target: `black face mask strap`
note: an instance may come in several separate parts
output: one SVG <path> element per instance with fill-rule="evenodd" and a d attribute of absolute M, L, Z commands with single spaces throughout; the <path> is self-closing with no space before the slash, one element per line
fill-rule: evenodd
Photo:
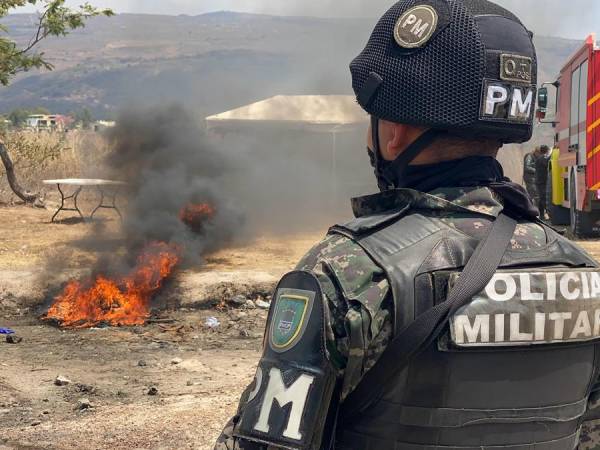
<path fill-rule="evenodd" d="M 404 187 L 402 183 L 407 168 L 414 159 L 437 139 L 447 132 L 440 130 L 432 129 L 427 131 L 411 144 L 396 160 L 389 162 L 384 159 L 381 153 L 379 131 L 379 119 L 372 115 L 371 118 L 373 149 L 371 156 L 379 187 L 382 191 L 391 189 Z"/>
<path fill-rule="evenodd" d="M 396 188 L 403 188 L 402 181 L 406 171 L 412 161 L 442 135 L 446 133 L 445 131 L 434 129 L 430 129 L 424 133 L 417 139 L 397 158 L 393 161 L 386 164 L 383 175 L 387 180 L 393 180 L 393 186 Z"/>
<path fill-rule="evenodd" d="M 379 189 L 382 191 L 393 189 L 393 179 L 388 179 L 385 175 L 385 165 L 387 162 L 383 157 L 380 146 L 379 125 L 379 119 L 371 114 L 372 141 L 373 143 L 373 150 L 369 152 L 371 160 L 371 164 L 375 170 L 375 174 L 378 184 Z"/>
<path fill-rule="evenodd" d="M 372 137 L 372 138 L 374 149 L 373 149 L 375 153 L 377 158 L 381 157 L 380 147 L 379 130 L 379 119 L 375 116 L 371 115 Z"/>

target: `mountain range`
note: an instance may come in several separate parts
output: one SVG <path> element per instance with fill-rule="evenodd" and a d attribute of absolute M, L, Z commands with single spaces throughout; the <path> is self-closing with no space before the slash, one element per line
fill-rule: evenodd
<path fill-rule="evenodd" d="M 170 16 L 123 14 L 110 18 L 94 18 L 85 27 L 64 38 L 53 38 L 44 42 L 40 48 L 55 68 L 52 72 L 36 71 L 20 74 L 9 87 L 0 88 L 0 113 L 19 107 L 44 107 L 56 113 L 67 113 L 86 107 L 98 118 L 110 118 L 122 107 L 134 104 L 144 106 L 178 102 L 184 105 L 203 117 L 279 94 L 351 94 L 348 64 L 364 45 L 374 24 L 374 19 L 326 19 L 303 17 L 285 17 L 223 12 L 194 16 Z M 582 43 L 561 38 L 536 36 L 542 80 L 553 80 L 568 56 Z M 19 14 L 6 17 L 1 21 L 8 29 L 11 37 L 24 45 L 35 31 L 35 15 Z"/>

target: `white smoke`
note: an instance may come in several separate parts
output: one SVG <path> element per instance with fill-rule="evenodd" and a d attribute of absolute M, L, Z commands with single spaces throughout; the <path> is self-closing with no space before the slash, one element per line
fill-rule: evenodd
<path fill-rule="evenodd" d="M 592 32 L 600 32 L 600 3 L 596 0 L 499 0 L 495 1 L 515 13 L 523 22 L 526 26 L 539 35 L 564 37 L 576 39 L 582 39 Z"/>

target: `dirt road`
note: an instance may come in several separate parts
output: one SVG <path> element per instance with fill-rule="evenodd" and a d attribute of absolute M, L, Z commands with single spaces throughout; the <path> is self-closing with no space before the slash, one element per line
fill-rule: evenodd
<path fill-rule="evenodd" d="M 63 331 L 28 320 L 18 320 L 8 324 L 18 330 L 23 342 L 17 345 L 1 344 L 0 383 L 0 448 L 41 449 L 209 449 L 227 419 L 234 411 L 238 395 L 251 381 L 261 342 L 259 330 L 266 317 L 265 311 L 249 311 L 249 318 L 242 319 L 241 329 L 249 330 L 249 337 L 241 337 L 240 330 L 227 325 L 232 315 L 225 313 L 184 311 L 171 314 L 179 321 L 167 327 L 152 325 L 143 328 Z M 202 326 L 208 314 L 218 317 L 223 324 L 223 329 L 214 332 Z M 60 374 L 72 381 L 67 386 L 55 386 L 55 380 Z M 82 409 L 84 399 L 90 400 L 92 408 Z M 151 387 L 157 389 L 157 395 L 149 395 Z"/>

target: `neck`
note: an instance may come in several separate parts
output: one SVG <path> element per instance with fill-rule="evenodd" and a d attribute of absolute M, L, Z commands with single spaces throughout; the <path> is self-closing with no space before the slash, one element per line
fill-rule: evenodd
<path fill-rule="evenodd" d="M 492 183 L 501 181 L 505 179 L 502 167 L 495 158 L 487 156 L 473 156 L 465 158 L 433 164 L 419 165 L 410 165 L 401 182 L 400 187 L 413 189 L 425 192 L 430 192 L 436 189 L 447 187 L 465 187 L 488 186 Z"/>

